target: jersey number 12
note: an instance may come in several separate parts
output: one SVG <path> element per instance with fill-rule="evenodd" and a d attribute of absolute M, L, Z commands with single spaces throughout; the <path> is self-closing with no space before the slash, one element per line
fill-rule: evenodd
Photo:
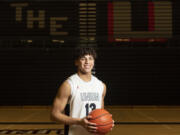
<path fill-rule="evenodd" d="M 89 113 L 89 109 L 91 109 L 91 111 L 95 109 L 96 109 L 96 104 L 92 103 L 88 104 L 88 102 L 85 106 L 86 110 L 86 115 L 87 117 Z"/>

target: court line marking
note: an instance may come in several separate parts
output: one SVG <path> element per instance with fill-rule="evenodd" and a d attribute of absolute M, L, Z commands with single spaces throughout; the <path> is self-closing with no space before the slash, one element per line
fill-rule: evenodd
<path fill-rule="evenodd" d="M 136 112 L 143 116 L 151 120 L 153 120 L 151 121 L 158 123 L 156 122 L 161 122 L 156 119 L 140 111 L 138 111 Z M 166 125 L 162 125 L 163 127 L 169 129 L 167 130 L 172 130 L 173 128 L 165 124 Z"/>
<path fill-rule="evenodd" d="M 42 112 L 35 112 L 31 114 L 26 117 L 24 117 L 23 119 L 16 121 L 19 122 L 24 122 L 28 119 Z M 16 125 L 10 125 L 5 128 L 11 128 Z"/>

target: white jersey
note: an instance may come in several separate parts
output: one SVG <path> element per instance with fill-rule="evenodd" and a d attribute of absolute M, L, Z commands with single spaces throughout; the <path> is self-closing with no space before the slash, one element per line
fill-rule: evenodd
<path fill-rule="evenodd" d="M 92 110 L 96 109 L 101 108 L 102 102 L 102 96 L 104 88 L 103 83 L 94 76 L 92 74 L 91 81 L 87 82 L 83 81 L 78 75 L 79 74 L 75 74 L 71 76 L 70 76 L 67 81 L 68 81 L 71 87 L 71 96 L 69 101 L 70 107 L 70 116 L 74 118 L 82 118 L 87 116 Z M 90 133 L 85 130 L 82 126 L 78 125 L 72 125 L 70 126 L 69 127 L 69 131 L 68 135 L 91 135 Z"/>

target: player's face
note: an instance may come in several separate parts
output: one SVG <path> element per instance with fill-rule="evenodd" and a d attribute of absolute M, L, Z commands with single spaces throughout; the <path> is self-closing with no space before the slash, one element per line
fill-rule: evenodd
<path fill-rule="evenodd" d="M 91 72 L 94 66 L 94 59 L 92 55 L 86 55 L 78 59 L 75 63 L 78 68 L 78 72 L 79 71 L 82 73 L 86 73 L 84 74 L 88 73 L 92 73 Z"/>

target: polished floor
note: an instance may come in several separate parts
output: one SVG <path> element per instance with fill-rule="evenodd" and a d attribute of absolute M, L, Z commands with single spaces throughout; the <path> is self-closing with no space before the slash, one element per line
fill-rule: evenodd
<path fill-rule="evenodd" d="M 113 129 L 108 135 L 180 135 L 180 106 L 107 106 L 106 109 L 112 113 L 114 119 L 117 123 Z M 50 110 L 50 106 L 12 106 L 14 107 L 8 106 L 0 106 L 0 135 L 15 134 L 28 135 L 32 134 L 41 135 L 49 134 L 50 135 L 55 135 L 59 134 L 63 135 L 63 124 L 55 124 L 51 122 L 49 118 Z"/>

